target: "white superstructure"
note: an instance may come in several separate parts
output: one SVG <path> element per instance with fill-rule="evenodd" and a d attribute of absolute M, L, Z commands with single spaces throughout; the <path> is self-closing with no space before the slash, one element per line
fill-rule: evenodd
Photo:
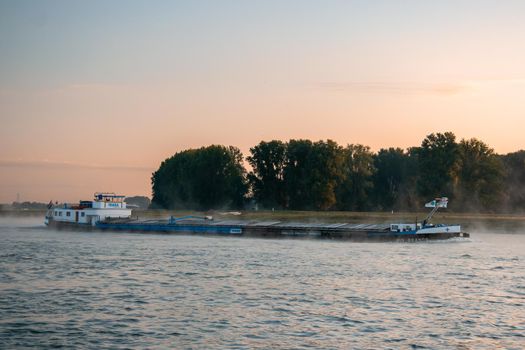
<path fill-rule="evenodd" d="M 427 216 L 422 223 L 395 223 L 390 225 L 390 231 L 393 232 L 414 234 L 426 234 L 449 233 L 461 233 L 461 225 L 451 225 L 439 224 L 435 225 L 430 223 L 430 221 L 433 216 L 439 208 L 447 208 L 448 204 L 448 197 L 439 197 L 425 204 L 425 207 L 432 208 L 431 212 Z"/>
<path fill-rule="evenodd" d="M 82 201 L 78 204 L 73 205 L 69 204 L 65 204 L 49 208 L 45 221 L 47 226 L 53 221 L 57 223 L 87 224 L 94 225 L 98 222 L 111 218 L 129 218 L 131 215 L 131 209 L 128 209 L 124 200 L 125 196 L 112 193 L 95 193 L 93 201 Z"/>

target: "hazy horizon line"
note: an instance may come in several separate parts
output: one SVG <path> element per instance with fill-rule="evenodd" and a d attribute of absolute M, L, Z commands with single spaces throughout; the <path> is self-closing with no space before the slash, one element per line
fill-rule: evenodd
<path fill-rule="evenodd" d="M 155 168 L 144 166 L 118 165 L 110 165 L 91 163 L 93 164 L 86 163 L 64 162 L 41 160 L 31 160 L 27 161 L 23 160 L 0 160 L 0 167 L 11 167 L 26 168 L 30 167 L 41 168 L 54 168 L 77 169 L 107 170 L 115 170 L 119 171 L 123 170 L 130 171 L 153 171 Z"/>

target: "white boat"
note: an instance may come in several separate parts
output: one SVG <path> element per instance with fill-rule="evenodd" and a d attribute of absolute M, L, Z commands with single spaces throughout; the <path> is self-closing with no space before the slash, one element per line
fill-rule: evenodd
<path fill-rule="evenodd" d="M 100 192 L 94 193 L 94 199 L 90 201 L 81 201 L 77 204 L 65 204 L 54 206 L 50 206 L 46 214 L 45 220 L 45 224 L 49 226 L 52 225 L 58 226 L 65 225 L 95 226 L 98 222 L 110 219 L 118 218 L 127 219 L 131 218 L 131 209 L 127 208 L 125 200 L 125 196 L 112 193 Z"/>
<path fill-rule="evenodd" d="M 313 237 L 323 239 L 337 239 L 363 241 L 377 240 L 382 241 L 403 240 L 446 239 L 456 237 L 469 237 L 468 233 L 462 232 L 460 225 L 431 224 L 430 219 L 439 208 L 446 208 L 449 199 L 444 196 L 426 204 L 433 209 L 423 222 L 382 224 L 328 223 L 308 223 L 275 221 L 215 220 L 211 217 L 186 216 L 179 218 L 171 217 L 167 220 L 141 220 L 137 218 L 131 219 L 131 209 L 127 208 L 124 196 L 111 193 L 95 193 L 94 200 L 90 201 L 81 201 L 76 205 L 64 204 L 50 208 L 45 219 L 46 225 L 61 228 L 61 227 L 108 231 L 149 232 L 162 232 L 194 234 L 220 234 L 257 237 Z"/>

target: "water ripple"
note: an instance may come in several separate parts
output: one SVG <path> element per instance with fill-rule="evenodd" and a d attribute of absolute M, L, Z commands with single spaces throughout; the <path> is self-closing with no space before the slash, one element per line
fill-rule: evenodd
<path fill-rule="evenodd" d="M 412 348 L 417 349 L 455 348 L 464 349 L 522 348 L 525 334 L 525 235 L 516 235 L 474 235 L 472 240 L 455 240 L 451 242 L 385 243 L 374 244 L 291 240 L 262 240 L 184 236 L 65 232 L 57 232 L 34 227 L 34 223 L 15 225 L 0 221 L 0 348 L 7 348 L 216 348 L 245 349 L 289 348 L 338 349 Z"/>

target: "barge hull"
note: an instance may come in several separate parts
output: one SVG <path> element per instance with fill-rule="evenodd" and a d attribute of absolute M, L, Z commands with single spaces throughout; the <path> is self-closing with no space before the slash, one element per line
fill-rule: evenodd
<path fill-rule="evenodd" d="M 99 222 L 95 226 L 56 222 L 50 222 L 50 226 L 61 229 L 72 229 L 86 231 L 110 231 L 150 233 L 182 234 L 189 235 L 205 235 L 236 236 L 260 238 L 291 238 L 324 239 L 355 241 L 376 241 L 380 242 L 389 241 L 443 240 L 458 237 L 470 237 L 466 232 L 446 232 L 419 234 L 415 232 L 392 232 L 384 225 L 350 224 L 320 224 L 261 222 L 220 222 L 201 223 L 189 222 L 171 223 L 164 221 L 130 221 L 109 221 Z"/>

